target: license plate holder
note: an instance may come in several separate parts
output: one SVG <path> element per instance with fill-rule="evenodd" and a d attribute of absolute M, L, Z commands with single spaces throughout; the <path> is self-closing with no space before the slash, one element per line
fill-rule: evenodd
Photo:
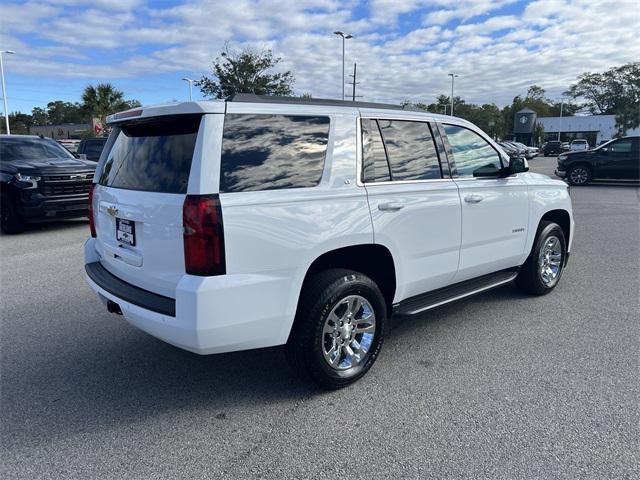
<path fill-rule="evenodd" d="M 135 231 L 135 222 L 131 220 L 118 218 L 116 216 L 116 241 L 132 246 L 136 246 Z"/>

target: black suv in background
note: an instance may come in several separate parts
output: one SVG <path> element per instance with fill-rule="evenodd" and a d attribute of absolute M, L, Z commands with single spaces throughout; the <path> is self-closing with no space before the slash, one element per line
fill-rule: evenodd
<path fill-rule="evenodd" d="M 543 145 L 542 150 L 543 154 L 545 157 L 553 154 L 558 155 L 564 151 L 562 146 L 562 142 L 558 141 L 548 141 Z"/>
<path fill-rule="evenodd" d="M 80 143 L 76 152 L 78 154 L 84 154 L 88 160 L 97 162 L 105 145 L 107 141 L 107 137 L 99 137 L 95 138 L 83 139 Z"/>
<path fill-rule="evenodd" d="M 592 180 L 611 179 L 640 180 L 640 136 L 615 139 L 592 150 L 571 152 L 564 153 L 558 156 L 556 175 L 565 179 L 572 185 L 586 185 Z"/>
<path fill-rule="evenodd" d="M 53 140 L 36 136 L 14 135 L 0 135 L 0 192 L 1 228 L 6 233 L 20 233 L 24 228 L 25 222 L 60 217 L 79 217 L 88 215 L 88 196 L 96 166 L 95 162 L 77 159 L 63 147 Z"/>

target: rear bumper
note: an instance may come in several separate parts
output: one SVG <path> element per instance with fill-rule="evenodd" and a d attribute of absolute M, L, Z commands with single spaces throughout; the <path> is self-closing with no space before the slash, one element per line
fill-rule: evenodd
<path fill-rule="evenodd" d="M 241 274 L 212 277 L 200 277 L 185 274 L 177 285 L 175 299 L 162 296 L 139 288 L 113 275 L 99 263 L 100 259 L 95 247 L 95 239 L 91 238 L 85 244 L 85 261 L 86 279 L 89 285 L 105 303 L 110 300 L 118 304 L 125 319 L 134 326 L 174 346 L 199 354 L 210 354 L 281 345 L 286 343 L 294 319 L 299 289 L 295 287 L 292 273 L 277 275 Z"/>

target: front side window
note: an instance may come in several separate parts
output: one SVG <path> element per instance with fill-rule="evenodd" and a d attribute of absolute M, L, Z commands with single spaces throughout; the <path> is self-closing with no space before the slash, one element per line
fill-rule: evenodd
<path fill-rule="evenodd" d="M 308 187 L 315 187 L 321 181 L 328 141 L 330 121 L 327 116 L 303 116 L 260 114 L 226 114 L 224 123 L 220 183 L 220 192 L 236 192 Z"/>
<path fill-rule="evenodd" d="M 475 132 L 467 128 L 454 125 L 444 124 L 443 126 L 453 159 L 455 166 L 455 176 L 460 177 L 464 177 L 485 176 L 493 172 L 497 173 L 502 167 L 501 158 L 495 149 L 483 138 Z"/>
<path fill-rule="evenodd" d="M 630 153 L 632 149 L 632 139 L 622 139 L 611 143 L 609 146 L 609 151 L 617 153 Z"/>

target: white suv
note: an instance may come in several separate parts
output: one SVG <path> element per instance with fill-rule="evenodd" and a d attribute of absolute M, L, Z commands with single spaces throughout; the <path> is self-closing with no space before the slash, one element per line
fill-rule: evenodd
<path fill-rule="evenodd" d="M 589 145 L 586 139 L 576 139 L 571 142 L 570 147 L 570 151 L 585 151 L 589 149 Z"/>
<path fill-rule="evenodd" d="M 566 183 L 528 172 L 525 160 L 511 159 L 483 131 L 462 119 L 376 104 L 238 95 L 226 101 L 171 104 L 126 111 L 109 117 L 113 130 L 100 160 L 91 193 L 91 237 L 84 246 L 87 280 L 111 312 L 122 314 L 133 325 L 180 348 L 204 355 L 283 344 L 295 370 L 306 373 L 324 388 L 338 388 L 359 379 L 371 367 L 381 350 L 385 321 L 392 315 L 412 315 L 515 280 L 525 291 L 538 295 L 550 292 L 557 284 L 568 259 L 573 233 L 572 207 Z"/>

